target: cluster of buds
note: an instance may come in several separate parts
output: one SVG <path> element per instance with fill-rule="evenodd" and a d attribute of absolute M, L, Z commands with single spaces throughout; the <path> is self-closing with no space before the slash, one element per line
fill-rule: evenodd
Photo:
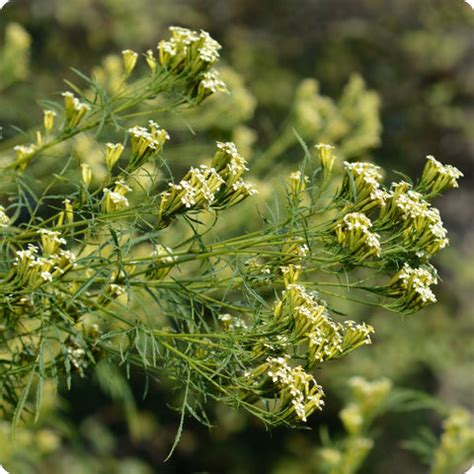
<path fill-rule="evenodd" d="M 214 156 L 211 165 L 223 179 L 224 183 L 216 197 L 217 207 L 230 207 L 257 193 L 256 188 L 250 183 L 243 180 L 242 175 L 248 170 L 246 160 L 239 153 L 234 143 L 230 142 L 217 142 L 217 151 Z"/>
<path fill-rule="evenodd" d="M 49 256 L 55 254 L 59 249 L 61 245 L 65 245 L 66 241 L 64 238 L 60 237 L 60 233 L 57 231 L 52 231 L 48 229 L 41 229 L 37 232 L 40 234 L 42 250 L 43 256 Z"/>
<path fill-rule="evenodd" d="M 237 151 L 233 143 L 217 143 L 218 151 L 213 159 L 211 167 L 202 165 L 198 168 L 191 168 L 178 184 L 170 183 L 168 190 L 162 193 L 159 211 L 159 218 L 164 222 L 168 222 L 171 216 L 191 210 L 210 208 L 222 208 L 229 207 L 256 193 L 255 187 L 241 179 L 242 174 L 246 171 L 245 160 Z"/>
<path fill-rule="evenodd" d="M 71 129 L 77 127 L 86 114 L 90 111 L 90 106 L 87 104 L 82 102 L 70 92 L 65 92 L 62 94 L 64 98 L 65 124 L 67 129 Z"/>
<path fill-rule="evenodd" d="M 106 188 L 103 189 L 104 197 L 103 205 L 105 213 L 115 212 L 129 207 L 129 202 L 126 196 L 127 193 L 131 191 L 131 188 L 122 180 L 116 182 L 113 190 Z"/>
<path fill-rule="evenodd" d="M 341 221 L 336 226 L 335 230 L 338 243 L 347 250 L 347 251 L 354 259 L 363 260 L 372 256 L 380 257 L 381 253 L 381 248 L 379 235 L 370 231 L 372 224 L 371 220 L 363 213 L 354 212 L 345 215 Z"/>
<path fill-rule="evenodd" d="M 286 421 L 299 420 L 305 422 L 307 421 L 307 417 L 317 409 L 321 410 L 324 405 L 324 393 L 322 387 L 318 385 L 313 376 L 305 371 L 300 365 L 296 366 L 291 366 L 289 356 L 283 357 L 268 357 L 265 361 L 252 371 L 246 374 L 246 380 L 252 382 L 253 386 L 260 386 L 261 390 L 270 397 L 278 400 L 281 418 Z"/>
<path fill-rule="evenodd" d="M 159 56 L 158 60 L 161 66 L 172 73 L 183 77 L 189 81 L 189 92 L 199 103 L 212 94 L 219 91 L 226 92 L 227 88 L 216 70 L 211 70 L 212 66 L 218 61 L 219 57 L 220 44 L 204 31 L 199 32 L 180 27 L 170 27 L 171 37 L 168 41 L 162 40 L 158 45 Z M 157 69 L 157 62 L 151 51 L 147 51 L 146 58 L 148 65 L 153 72 Z"/>
<path fill-rule="evenodd" d="M 220 78 L 219 74 L 216 70 L 212 70 L 202 74 L 202 79 L 198 82 L 197 87 L 195 94 L 196 99 L 199 103 L 211 95 L 217 92 L 228 92 L 228 89 L 225 83 Z"/>
<path fill-rule="evenodd" d="M 10 224 L 10 219 L 7 214 L 6 215 L 5 209 L 1 204 L 0 206 L 0 228 L 5 228 L 9 226 Z"/>
<path fill-rule="evenodd" d="M 291 284 L 295 284 L 298 280 L 300 276 L 302 269 L 302 265 L 292 263 L 286 266 L 280 266 L 278 271 L 282 274 L 284 284 L 286 288 Z"/>
<path fill-rule="evenodd" d="M 219 190 L 224 182 L 223 178 L 217 173 L 215 169 L 201 164 L 200 168 L 191 168 L 181 181 L 177 184 L 169 183 L 169 190 L 162 194 L 159 212 L 160 219 L 165 219 L 172 215 L 177 214 L 192 209 L 201 209 L 210 207 L 216 201 L 216 194 Z"/>
<path fill-rule="evenodd" d="M 387 194 L 381 187 L 383 177 L 381 168 L 371 163 L 365 162 L 353 162 L 355 163 L 343 162 L 345 173 L 340 194 L 342 198 L 351 201 L 358 210 L 366 212 L 375 207 L 383 207 L 387 198 Z"/>
<path fill-rule="evenodd" d="M 375 416 L 380 412 L 381 406 L 389 394 L 392 386 L 391 382 L 387 379 L 382 379 L 370 382 L 360 377 L 354 377 L 349 380 L 350 394 L 350 402 L 338 413 L 347 435 L 342 441 L 333 447 L 326 447 L 318 451 L 323 465 L 331 472 L 358 472 L 368 454 L 373 446 L 373 441 L 365 436 L 368 431 Z"/>
<path fill-rule="evenodd" d="M 447 232 L 443 225 L 438 209 L 432 207 L 429 202 L 425 200 L 421 194 L 410 189 L 412 187 L 407 183 L 402 181 L 397 183 L 393 183 L 385 207 L 381 210 L 379 219 L 381 223 L 386 225 L 394 222 L 401 225 L 401 236 L 407 248 L 412 247 L 420 257 L 434 255 L 448 244 Z"/>
<path fill-rule="evenodd" d="M 307 341 L 308 345 L 307 361 L 310 366 L 332 359 L 340 357 L 354 350 L 362 345 L 371 343 L 370 334 L 374 332 L 373 328 L 365 323 L 359 324 L 351 320 L 340 323 L 336 323 L 330 316 L 324 302 L 318 300 L 317 295 L 307 292 L 303 286 L 295 283 L 290 283 L 275 306 L 274 311 L 274 318 L 276 323 L 283 322 L 298 340 Z"/>
<path fill-rule="evenodd" d="M 19 165 L 20 169 L 25 169 L 30 160 L 32 159 L 39 147 L 35 144 L 29 145 L 18 145 L 13 148 L 16 153 L 16 158 Z"/>
<path fill-rule="evenodd" d="M 387 295 L 399 298 L 393 305 L 399 310 L 405 312 L 415 312 L 432 303 L 436 302 L 436 297 L 430 287 L 438 283 L 436 271 L 430 264 L 423 267 L 415 268 L 410 267 L 406 262 L 403 267 L 392 279 L 389 283 L 386 289 Z"/>
<path fill-rule="evenodd" d="M 283 244 L 281 251 L 283 255 L 281 261 L 282 264 L 286 266 L 289 265 L 297 265 L 301 264 L 303 260 L 309 253 L 309 248 L 305 241 L 302 237 L 295 236 L 291 238 Z"/>
<path fill-rule="evenodd" d="M 429 155 L 423 171 L 419 187 L 422 192 L 432 195 L 437 195 L 443 193 L 445 190 L 458 187 L 458 179 L 464 176 L 462 172 L 452 165 L 444 165 L 435 159 L 433 156 Z"/>
<path fill-rule="evenodd" d="M 41 255 L 39 255 L 40 250 L 37 246 L 30 244 L 26 250 L 20 250 L 16 252 L 15 260 L 13 264 L 14 268 L 7 279 L 9 281 L 18 283 L 23 286 L 34 288 L 41 287 L 44 283 L 51 282 L 75 266 L 75 256 L 72 252 L 59 248 L 67 242 L 61 237 L 59 232 L 53 231 L 46 229 L 42 229 L 37 232 L 39 232 L 41 240 Z"/>
<path fill-rule="evenodd" d="M 279 393 L 279 399 L 283 406 L 287 407 L 286 416 L 292 418 L 296 415 L 297 419 L 306 422 L 309 415 L 317 409 L 322 409 L 324 402 L 323 400 L 324 394 L 322 387 L 318 384 L 312 375 L 308 373 L 300 366 L 293 367 L 289 365 L 288 358 L 282 357 L 270 357 L 265 361 L 268 366 L 267 375 L 272 381 L 276 387 Z"/>
<path fill-rule="evenodd" d="M 207 32 L 203 31 L 199 32 L 180 27 L 173 26 L 169 28 L 172 37 L 167 41 L 162 40 L 158 45 L 159 59 L 161 66 L 177 74 L 185 73 L 194 76 L 206 72 L 219 60 L 219 52 L 221 45 L 210 36 Z"/>
<path fill-rule="evenodd" d="M 274 318 L 277 323 L 281 321 L 289 324 L 297 338 L 302 338 L 314 328 L 321 324 L 322 320 L 329 319 L 327 310 L 324 304 L 319 304 L 315 295 L 308 293 L 302 285 L 295 283 L 289 283 L 276 304 L 273 312 Z"/>
<path fill-rule="evenodd" d="M 133 157 L 132 162 L 136 165 L 141 165 L 152 156 L 160 152 L 166 142 L 170 137 L 167 131 L 161 128 L 158 124 L 151 120 L 148 122 L 148 128 L 139 126 L 132 127 L 128 131 L 131 138 L 131 149 Z"/>

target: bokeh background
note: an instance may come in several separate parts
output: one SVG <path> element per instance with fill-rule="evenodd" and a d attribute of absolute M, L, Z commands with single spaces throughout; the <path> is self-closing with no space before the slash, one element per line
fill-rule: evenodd
<path fill-rule="evenodd" d="M 271 199 L 274 184 L 293 169 L 303 154 L 292 128 L 309 144 L 325 141 L 335 144 L 342 159 L 369 159 L 389 170 L 394 169 L 413 176 L 421 171 L 427 154 L 459 167 L 465 174 L 460 189 L 452 191 L 437 202 L 450 233 L 451 247 L 440 254 L 436 262 L 443 280 L 438 289 L 439 304 L 404 320 L 390 314 L 347 307 L 348 312 L 358 312 L 377 329 L 374 345 L 353 354 L 317 379 L 327 388 L 328 409 L 310 419 L 307 431 L 267 430 L 257 421 L 219 406 L 209 406 L 212 429 L 187 419 L 175 456 L 163 464 L 177 431 L 179 395 L 166 380 L 154 380 L 142 401 L 144 376 L 132 375 L 130 396 L 116 400 L 98 376 L 75 381 L 71 392 L 49 399 L 39 422 L 12 442 L 7 438 L 8 426 L 0 420 L 0 455 L 21 467 L 17 472 L 80 473 L 185 473 L 189 472 L 236 473 L 318 473 L 316 454 L 320 447 L 322 426 L 336 439 L 343 431 L 337 415 L 344 402 L 346 380 L 353 375 L 390 378 L 395 387 L 424 392 L 451 406 L 474 407 L 473 291 L 474 275 L 474 126 L 474 11 L 461 0 L 12 0 L 0 13 L 0 151 L 18 142 L 18 130 L 28 130 L 41 120 L 41 100 L 55 98 L 66 88 L 63 79 L 78 80 L 71 68 L 113 76 L 121 49 L 130 48 L 140 52 L 156 46 L 171 24 L 206 30 L 223 45 L 221 71 L 233 95 L 210 99 L 200 110 L 186 114 L 185 120 L 173 116 L 155 117 L 177 138 L 169 159 L 186 168 L 217 140 L 235 140 L 250 160 L 255 178 L 261 180 L 264 195 Z M 374 424 L 375 445 L 360 473 L 429 473 L 421 457 L 407 448 L 406 441 L 427 429 L 439 437 L 442 420 L 437 412 L 423 407 L 404 413 L 387 411 Z M 97 151 L 86 137 L 76 143 L 76 152 L 92 162 Z M 246 208 L 234 214 L 233 228 L 238 229 Z"/>

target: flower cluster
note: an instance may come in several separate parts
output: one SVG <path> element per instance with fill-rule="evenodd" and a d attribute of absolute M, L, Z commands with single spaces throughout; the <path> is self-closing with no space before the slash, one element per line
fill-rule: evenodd
<path fill-rule="evenodd" d="M 187 210 L 193 208 L 195 209 L 208 207 L 215 201 L 217 192 L 224 182 L 223 178 L 218 174 L 214 168 L 202 165 L 198 168 L 192 167 L 185 176 L 178 184 L 169 183 L 169 191 L 166 197 L 167 198 L 161 201 L 167 205 L 164 212 L 171 213 L 177 212 L 175 208 L 184 206 Z"/>
<path fill-rule="evenodd" d="M 46 229 L 42 229 L 38 231 L 41 239 L 41 255 L 40 248 L 30 243 L 26 250 L 17 250 L 13 267 L 6 281 L 26 287 L 32 288 L 36 288 L 59 277 L 75 266 L 75 256 L 71 251 L 60 249 L 61 245 L 65 245 L 66 241 L 61 237 L 59 232 Z"/>
<path fill-rule="evenodd" d="M 392 279 L 387 288 L 387 295 L 399 298 L 393 305 L 398 310 L 404 312 L 413 312 L 421 309 L 431 303 L 436 302 L 436 298 L 430 287 L 437 284 L 437 274 L 435 269 L 430 265 L 417 268 L 412 268 L 406 262 L 403 267 Z"/>
<path fill-rule="evenodd" d="M 131 149 L 133 157 L 132 163 L 140 165 L 152 156 L 160 152 L 166 141 L 170 139 L 168 132 L 160 127 L 158 124 L 151 120 L 148 122 L 148 128 L 139 126 L 134 126 L 128 130 L 131 141 Z"/>
<path fill-rule="evenodd" d="M 89 364 L 86 358 L 86 353 L 84 349 L 80 347 L 76 344 L 68 347 L 67 350 L 67 358 L 72 366 L 78 373 L 82 377 L 84 376 L 84 372 L 87 368 Z"/>
<path fill-rule="evenodd" d="M 342 323 L 336 323 L 330 316 L 325 304 L 317 299 L 317 295 L 309 293 L 301 284 L 289 283 L 283 292 L 282 297 L 277 303 L 274 310 L 275 322 L 285 322 L 295 337 L 299 340 L 306 340 L 308 344 L 308 352 L 307 357 L 309 366 L 342 356 L 354 350 L 362 345 L 371 343 L 370 334 L 374 332 L 373 328 L 365 323 L 359 324 L 349 320 Z"/>
<path fill-rule="evenodd" d="M 366 212 L 374 207 L 383 207 L 386 199 L 386 194 L 381 187 L 381 183 L 383 178 L 382 171 L 380 167 L 368 162 L 353 162 L 355 163 L 344 162 L 345 175 L 343 181 L 340 193 L 341 197 L 354 203 L 354 206 L 361 211 Z"/>
<path fill-rule="evenodd" d="M 4 228 L 9 226 L 10 222 L 10 219 L 6 213 L 4 207 L 0 205 L 0 228 Z"/>
<path fill-rule="evenodd" d="M 295 236 L 289 239 L 283 244 L 282 248 L 282 252 L 283 256 L 281 260 L 281 264 L 285 266 L 291 265 L 292 266 L 296 265 L 300 265 L 305 257 L 309 254 L 309 248 L 302 237 Z M 288 268 L 287 266 L 282 268 Z"/>
<path fill-rule="evenodd" d="M 228 92 L 226 84 L 221 80 L 217 71 L 213 70 L 207 72 L 202 75 L 202 78 L 197 87 L 197 92 L 196 96 L 199 103 L 206 98 L 214 93 L 219 92 Z"/>
<path fill-rule="evenodd" d="M 66 129 L 71 129 L 77 127 L 86 114 L 92 109 L 88 104 L 82 102 L 70 92 L 63 92 L 64 102 L 64 108 L 66 124 Z"/>
<path fill-rule="evenodd" d="M 122 180 L 116 182 L 113 190 L 106 188 L 103 189 L 104 197 L 103 207 L 105 212 L 108 213 L 117 211 L 122 210 L 129 207 L 129 202 L 126 196 L 127 193 L 131 191 L 131 188 Z"/>
<path fill-rule="evenodd" d="M 220 91 L 227 91 L 225 83 L 220 79 L 217 71 L 210 68 L 218 61 L 219 57 L 220 44 L 216 41 L 206 32 L 202 30 L 199 32 L 180 27 L 170 27 L 171 37 L 167 42 L 163 40 L 158 44 L 159 58 L 160 65 L 174 74 L 188 78 L 190 82 L 189 88 L 191 94 L 199 103 L 211 94 Z M 152 71 L 156 70 L 156 61 L 151 51 L 146 54 L 147 62 Z"/>
<path fill-rule="evenodd" d="M 241 179 L 242 174 L 247 170 L 245 159 L 239 154 L 233 143 L 223 143 L 217 142 L 218 150 L 212 161 L 211 167 L 202 164 L 199 168 L 191 168 L 179 183 L 169 183 L 169 189 L 162 193 L 159 211 L 159 218 L 165 222 L 169 220 L 171 216 L 190 210 L 195 210 L 209 208 L 222 208 L 229 207 L 256 193 L 256 189 L 250 184 Z"/>
<path fill-rule="evenodd" d="M 38 150 L 38 147 L 35 143 L 30 145 L 18 145 L 13 148 L 16 154 L 17 161 L 21 169 L 24 169 L 28 163 Z"/>
<path fill-rule="evenodd" d="M 422 191 L 433 195 L 437 195 L 442 193 L 448 189 L 458 187 L 458 179 L 464 176 L 462 172 L 452 165 L 444 165 L 435 159 L 433 156 L 429 155 L 423 171 L 419 187 Z"/>
<path fill-rule="evenodd" d="M 335 230 L 338 243 L 342 246 L 347 249 L 347 251 L 354 259 L 363 260 L 372 256 L 380 257 L 381 253 L 381 248 L 379 235 L 370 231 L 372 224 L 371 220 L 363 213 L 354 212 L 345 215 L 341 221 L 336 226 Z"/>
<path fill-rule="evenodd" d="M 159 61 L 161 65 L 169 70 L 178 74 L 184 72 L 193 75 L 209 71 L 210 67 L 218 61 L 221 45 L 216 41 L 205 31 L 198 32 L 182 27 L 173 26 L 169 28 L 172 37 L 167 41 L 162 40 L 158 45 L 159 57 Z"/>
<path fill-rule="evenodd" d="M 256 188 L 250 183 L 243 180 L 242 175 L 248 170 L 246 160 L 239 153 L 234 143 L 230 142 L 217 142 L 217 150 L 212 161 L 212 165 L 223 179 L 224 183 L 218 195 L 218 203 L 217 207 L 229 207 L 238 203 L 250 196 L 257 193 Z"/>
<path fill-rule="evenodd" d="M 371 344 L 371 335 L 375 330 L 365 323 L 359 324 L 350 320 L 339 323 L 331 318 L 326 303 L 318 297 L 317 292 L 310 292 L 302 285 L 297 282 L 302 269 L 301 264 L 290 264 L 280 268 L 285 288 L 275 303 L 273 309 L 261 330 L 267 335 L 258 339 L 253 346 L 251 355 L 254 368 L 246 373 L 244 383 L 247 387 L 247 399 L 254 400 L 255 393 L 259 398 L 272 399 L 279 404 L 277 411 L 283 420 L 288 420 L 291 415 L 296 415 L 297 419 L 304 421 L 311 412 L 323 406 L 322 399 L 323 391 L 306 371 L 331 359 L 339 358 L 366 344 Z M 232 316 L 223 315 L 228 329 Z M 303 365 L 296 365 L 296 361 L 304 361 Z M 273 383 L 269 387 L 268 378 Z"/>
<path fill-rule="evenodd" d="M 218 315 L 218 319 L 222 324 L 225 329 L 229 331 L 244 331 L 248 329 L 246 322 L 242 318 L 234 316 L 228 313 Z"/>
<path fill-rule="evenodd" d="M 279 409 L 282 414 L 282 418 L 289 421 L 296 418 L 302 421 L 307 421 L 307 417 L 317 409 L 322 409 L 324 402 L 323 400 L 324 394 L 322 387 L 318 385 L 313 376 L 305 371 L 301 365 L 293 366 L 290 365 L 290 358 L 288 357 L 268 357 L 263 364 L 247 375 L 249 380 L 259 380 L 263 375 L 264 379 L 261 385 L 266 385 L 267 380 L 270 380 L 277 391 L 277 398 L 280 405 Z"/>
<path fill-rule="evenodd" d="M 447 236 L 447 232 L 443 225 L 438 209 L 432 207 L 429 202 L 424 199 L 422 194 L 411 189 L 411 187 L 407 182 L 402 181 L 397 183 L 393 183 L 385 207 L 381 210 L 379 219 L 382 224 L 387 224 L 395 222 L 401 229 L 401 237 L 406 247 L 413 247 L 419 256 L 431 256 L 435 254 L 449 243 Z"/>

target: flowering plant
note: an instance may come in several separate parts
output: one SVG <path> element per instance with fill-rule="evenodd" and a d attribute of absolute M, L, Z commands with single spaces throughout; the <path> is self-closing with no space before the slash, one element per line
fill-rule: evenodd
<path fill-rule="evenodd" d="M 142 59 L 132 50 L 123 50 L 120 80 L 107 81 L 107 77 L 78 75 L 86 83 L 83 89 L 71 83 L 61 103 L 50 102 L 32 142 L 19 144 L 6 153 L 2 175 L 0 299 L 0 410 L 16 423 L 30 411 L 39 411 L 46 380 L 72 385 L 73 376 L 87 377 L 94 368 L 106 364 L 164 375 L 184 390 L 182 421 L 186 412 L 202 420 L 207 399 L 215 399 L 251 413 L 270 426 L 299 424 L 324 406 L 324 391 L 311 371 L 372 342 L 373 326 L 346 318 L 337 307 L 341 300 L 381 307 L 393 312 L 411 314 L 436 301 L 432 288 L 438 277 L 429 259 L 449 243 L 439 212 L 429 201 L 449 188 L 457 187 L 462 172 L 429 156 L 420 180 L 414 183 L 404 180 L 384 186 L 382 168 L 367 162 L 338 162 L 336 148 L 322 143 L 310 151 L 304 144 L 305 158 L 286 183 L 286 201 L 257 229 L 227 228 L 233 207 L 251 199 L 259 205 L 258 186 L 247 180 L 249 165 L 233 142 L 217 142 L 214 155 L 175 177 L 176 170 L 166 155 L 174 137 L 157 123 L 161 113 L 199 106 L 206 98 L 227 88 L 213 67 L 219 58 L 220 45 L 207 34 L 172 26 L 170 40 L 160 42 L 156 53 L 148 49 Z M 93 132 L 106 172 L 99 177 L 89 163 L 75 159 L 75 139 Z M 53 174 L 39 183 L 34 178 L 35 166 L 53 157 Z"/>

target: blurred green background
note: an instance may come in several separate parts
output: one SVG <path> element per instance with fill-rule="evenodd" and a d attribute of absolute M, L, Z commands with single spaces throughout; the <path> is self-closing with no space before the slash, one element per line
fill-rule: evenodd
<path fill-rule="evenodd" d="M 474 158 L 474 11 L 461 0 L 12 0 L 0 13 L 0 151 L 17 143 L 18 129 L 27 130 L 41 122 L 41 99 L 56 98 L 66 87 L 62 78 L 77 80 L 70 67 L 86 72 L 114 74 L 114 56 L 127 47 L 141 52 L 154 47 L 172 24 L 207 30 L 223 45 L 221 71 L 233 95 L 210 99 L 201 109 L 186 114 L 185 120 L 170 116 L 155 118 L 177 137 L 168 157 L 187 168 L 217 140 L 234 140 L 249 158 L 256 177 L 281 181 L 303 155 L 292 127 L 310 144 L 325 140 L 335 144 L 342 159 L 369 159 L 378 164 L 413 176 L 420 172 L 429 153 L 444 163 L 452 163 L 465 173 L 460 187 L 438 201 L 452 244 L 437 260 L 442 280 L 437 292 L 440 303 L 404 321 L 390 314 L 349 307 L 344 309 L 375 325 L 375 344 L 353 354 L 317 377 L 327 390 L 327 410 L 310 418 L 307 431 L 267 430 L 254 420 L 219 406 L 210 406 L 212 430 L 188 419 L 174 456 L 163 464 L 177 431 L 179 396 L 166 381 L 153 381 L 143 401 L 144 379 L 139 373 L 131 377 L 133 397 L 114 401 L 113 391 L 94 379 L 75 381 L 72 391 L 50 401 L 40 421 L 11 444 L 7 437 L 8 427 L 0 421 L 0 461 L 16 463 L 20 472 L 116 473 L 189 472 L 234 473 L 318 473 L 317 458 L 322 425 L 336 438 L 343 433 L 337 413 L 344 404 L 345 382 L 353 375 L 390 378 L 395 387 L 419 390 L 439 398 L 443 403 L 473 408 L 474 394 L 473 296 L 474 270 L 473 168 Z M 403 414 L 387 411 L 374 424 L 375 444 L 360 473 L 429 473 L 421 458 L 403 445 L 427 427 L 439 437 L 442 419 L 435 411 L 422 408 Z M 85 139 L 76 143 L 76 152 L 93 161 L 94 147 Z M 245 217 L 245 207 L 235 214 L 235 229 Z M 271 197 L 271 186 L 262 193 Z"/>

